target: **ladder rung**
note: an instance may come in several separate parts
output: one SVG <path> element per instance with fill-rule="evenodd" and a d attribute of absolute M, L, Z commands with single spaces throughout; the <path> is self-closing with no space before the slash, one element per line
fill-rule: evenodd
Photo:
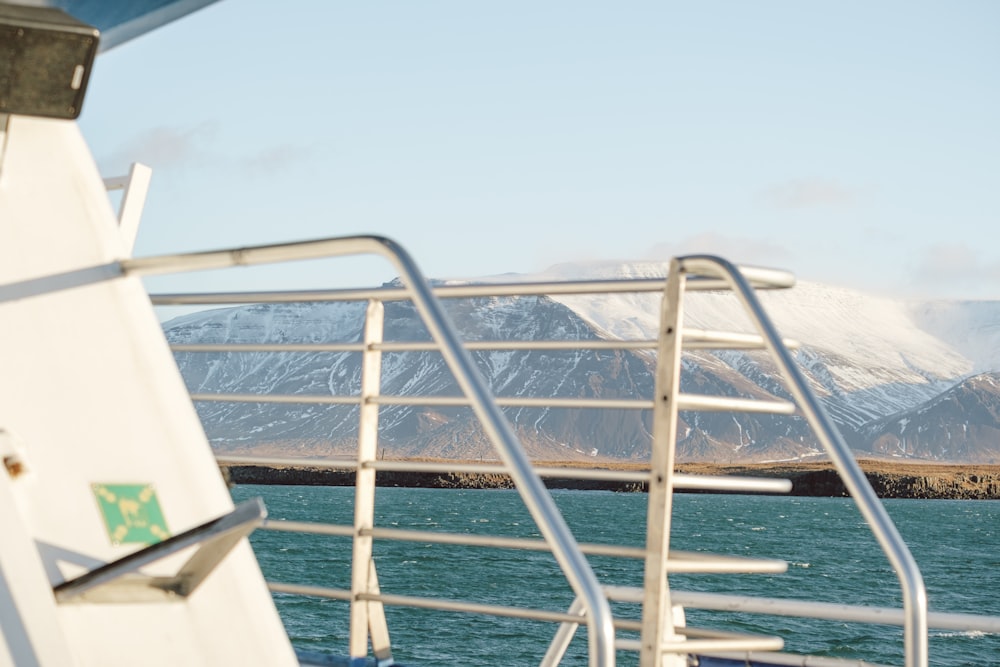
<path fill-rule="evenodd" d="M 792 480 L 776 478 L 758 478 L 754 477 L 699 475 L 680 473 L 674 473 L 673 478 L 673 486 L 677 489 L 715 491 L 731 491 L 765 493 L 789 493 L 792 489 Z"/>
<path fill-rule="evenodd" d="M 764 341 L 762 337 L 756 334 L 684 328 L 682 335 L 683 348 L 689 350 L 706 349 L 724 349 L 761 350 L 765 349 Z M 799 341 L 790 339 L 783 339 L 784 346 L 789 349 L 796 349 L 800 347 Z"/>
<path fill-rule="evenodd" d="M 727 411 L 753 413 L 763 413 L 789 415 L 795 415 L 796 407 L 794 403 L 787 401 L 738 398 L 691 394 L 679 394 L 678 399 L 678 410 L 708 411 Z"/>

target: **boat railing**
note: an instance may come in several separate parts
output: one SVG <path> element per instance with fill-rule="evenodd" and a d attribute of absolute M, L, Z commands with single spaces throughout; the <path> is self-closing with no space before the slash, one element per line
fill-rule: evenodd
<path fill-rule="evenodd" d="M 378 237 L 352 237 L 339 239 L 127 261 L 126 271 L 145 275 L 182 270 L 194 270 L 312 258 L 375 253 L 387 259 L 399 272 L 408 297 L 413 303 L 469 403 L 498 453 L 531 515 L 578 598 L 584 601 L 592 667 L 615 664 L 613 619 L 610 606 L 593 571 L 496 402 L 441 305 L 408 253 L 389 239 Z M 363 596 L 378 594 L 372 557 L 375 486 L 375 469 L 369 464 L 376 460 L 380 384 L 383 301 L 369 298 L 364 337 L 362 385 L 359 398 L 360 416 L 352 569 L 350 651 L 352 658 L 367 656 L 370 638 L 378 658 L 388 650 L 387 637 L 369 637 L 369 628 L 380 620 L 368 617 L 372 608 Z"/>
<path fill-rule="evenodd" d="M 587 624 L 590 665 L 614 665 L 616 650 L 636 651 L 643 665 L 684 665 L 688 653 L 766 657 L 779 665 L 783 640 L 682 627 L 675 605 L 781 615 L 790 610 L 807 617 L 903 625 L 907 667 L 927 665 L 927 607 L 922 579 L 907 547 L 789 353 L 790 342 L 781 339 L 755 296 L 755 289 L 788 288 L 795 280 L 785 272 L 738 268 L 716 257 L 684 257 L 673 261 L 667 278 L 546 283 L 429 285 L 406 253 L 393 242 L 379 237 L 350 238 L 123 261 L 123 271 L 145 275 L 367 253 L 386 257 L 401 274 L 401 285 L 367 289 L 153 295 L 155 305 L 192 306 L 331 301 L 367 302 L 363 340 L 309 343 L 175 344 L 174 353 L 347 352 L 362 355 L 361 391 L 350 395 L 191 394 L 197 402 L 296 403 L 356 406 L 359 412 L 357 457 L 353 460 L 221 456 L 221 465 L 297 466 L 351 471 L 355 478 L 355 517 L 351 526 L 271 520 L 263 528 L 352 538 L 352 575 L 349 589 L 271 582 L 272 591 L 337 599 L 350 602 L 350 655 L 367 656 L 368 641 L 378 661 L 391 665 L 391 649 L 382 606 L 386 604 L 551 621 L 560 625 L 541 665 L 558 665 L 578 624 Z M 680 552 L 669 547 L 673 491 L 680 490 L 780 493 L 791 489 L 787 480 L 690 476 L 674 471 L 678 413 L 688 410 L 759 412 L 801 416 L 809 423 L 903 584 L 903 613 L 888 609 L 673 591 L 666 585 L 669 573 L 781 573 L 788 566 L 782 561 Z M 577 599 L 567 612 L 398 595 L 380 590 L 372 558 L 374 540 L 400 540 L 494 548 L 552 551 Z M 463 341 L 446 314 L 441 299 L 533 295 L 609 294 L 627 292 L 662 294 L 659 336 L 650 340 Z M 386 472 L 508 475 L 539 528 L 542 540 L 407 530 L 374 525 L 375 476 Z M 656 389 L 652 397 L 614 398 L 494 396 L 469 354 L 478 350 L 612 350 L 641 354 L 655 367 Z M 652 411 L 652 458 L 647 469 L 631 471 L 533 465 L 502 411 L 519 407 Z M 495 448 L 500 462 L 445 462 L 383 459 L 378 456 L 378 414 L 384 406 L 471 407 Z M 628 483 L 648 489 L 646 545 L 641 547 L 578 543 L 545 488 L 543 477 Z M 791 401 L 692 395 L 680 392 L 681 354 L 686 350 L 765 350 L 784 377 Z M 381 389 L 381 355 L 400 352 L 440 352 L 462 392 L 457 396 L 386 396 Z M 726 290 L 737 294 L 755 333 L 702 331 L 683 326 L 683 294 L 699 290 Z M 432 336 L 430 341 L 383 341 L 383 303 L 410 300 Z M 643 586 L 627 587 L 600 583 L 587 559 L 594 555 L 644 560 Z M 970 616 L 934 615 L 937 626 L 997 631 L 995 618 L 970 624 Z M 641 619 L 614 617 L 608 600 L 641 604 Z M 639 638 L 616 636 L 621 630 Z"/>
<path fill-rule="evenodd" d="M 785 381 L 799 412 L 808 423 L 834 466 L 901 582 L 904 610 L 904 648 L 906 665 L 922 666 L 928 663 L 928 615 L 926 589 L 918 566 L 905 542 L 877 496 L 840 433 L 815 396 L 746 278 L 738 268 L 722 258 L 710 256 L 692 256 L 676 259 L 673 273 L 681 279 L 686 275 L 701 276 L 723 280 L 739 299 L 761 337 L 764 345 Z"/>

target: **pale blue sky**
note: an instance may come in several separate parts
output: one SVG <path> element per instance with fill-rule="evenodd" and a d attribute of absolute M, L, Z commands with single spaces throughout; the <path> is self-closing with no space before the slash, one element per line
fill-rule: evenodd
<path fill-rule="evenodd" d="M 785 267 L 808 279 L 910 296 L 1000 298 L 1000 1 L 536 2 L 352 2 L 226 0 L 99 57 L 80 124 L 105 175 L 123 172 L 132 159 L 151 164 L 155 176 L 135 254 L 145 255 L 360 233 L 381 233 L 401 241 L 433 278 L 539 271 L 554 263 L 579 260 L 664 258 L 676 252 L 715 251 L 738 261 Z M 381 262 L 356 262 L 293 276 L 303 286 L 388 280 L 394 273 Z"/>

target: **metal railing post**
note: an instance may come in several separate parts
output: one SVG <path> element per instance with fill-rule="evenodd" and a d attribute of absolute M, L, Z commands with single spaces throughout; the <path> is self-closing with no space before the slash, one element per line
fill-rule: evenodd
<path fill-rule="evenodd" d="M 641 667 L 661 667 L 667 659 L 673 664 L 686 664 L 682 656 L 665 657 L 662 646 L 673 634 L 672 610 L 666 572 L 669 545 L 673 490 L 672 480 L 676 446 L 680 368 L 682 350 L 683 294 L 686 277 L 676 261 L 672 261 L 661 304 L 660 329 L 658 336 L 658 361 L 656 369 L 650 478 L 649 482 L 644 575 L 640 663 Z"/>
<path fill-rule="evenodd" d="M 377 452 L 379 405 L 371 399 L 379 396 L 381 381 L 381 351 L 376 347 L 383 339 L 384 305 L 379 301 L 370 300 L 366 312 L 361 371 L 361 404 L 359 410 L 359 429 L 355 494 L 351 589 L 349 653 L 352 661 L 366 659 L 368 652 L 368 641 L 370 605 L 362 596 L 371 592 L 370 587 L 375 578 L 371 576 L 370 569 L 374 567 L 372 556 L 372 537 L 363 533 L 374 528 L 375 470 L 368 464 L 376 459 Z"/>

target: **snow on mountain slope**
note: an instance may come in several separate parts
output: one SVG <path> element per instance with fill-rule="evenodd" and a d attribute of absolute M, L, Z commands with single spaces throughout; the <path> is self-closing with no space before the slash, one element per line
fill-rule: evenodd
<path fill-rule="evenodd" d="M 910 304 L 839 288 L 807 283 L 790 290 L 760 294 L 782 334 L 803 342 L 795 357 L 834 419 L 849 435 L 861 433 L 866 424 L 917 406 L 949 389 L 978 365 L 991 364 L 986 347 L 1000 337 L 1000 307 L 996 305 Z M 653 338 L 658 327 L 659 295 L 628 295 L 447 299 L 445 306 L 460 332 L 467 340 L 580 338 Z M 493 390 L 501 396 L 610 396 L 634 398 L 652 395 L 649 353 L 588 354 L 581 352 L 505 351 L 475 352 L 474 357 Z M 176 353 L 178 364 L 189 387 L 196 392 L 283 394 L 317 396 L 356 395 L 360 384 L 360 357 L 355 353 Z M 171 343 L 340 342 L 361 340 L 364 304 L 309 303 L 246 306 L 192 314 L 163 325 Z M 200 402 L 197 407 L 214 446 L 231 449 L 266 442 L 333 450 L 352 451 L 356 438 L 357 406 Z M 594 452 L 613 458 L 643 458 L 649 450 L 649 414 L 631 410 L 598 417 L 583 411 L 525 408 L 506 411 L 528 447 L 539 458 L 584 456 Z M 682 415 L 678 460 L 777 460 L 815 455 L 815 445 L 802 424 L 774 418 L 693 413 Z M 386 406 L 381 410 L 380 431 L 387 446 L 402 453 L 469 458 L 490 455 L 489 445 L 463 409 Z M 766 354 L 733 351 L 685 355 L 684 391 L 746 397 L 785 393 Z M 384 354 L 382 394 L 458 395 L 458 388 L 438 354 L 409 352 Z M 666 264 L 650 263 L 560 265 L 541 275 L 504 275 L 475 282 L 535 281 L 552 279 L 663 278 Z M 688 327 L 750 331 L 749 324 L 735 298 L 721 293 L 690 293 L 686 308 Z M 427 340 L 428 334 L 407 302 L 386 305 L 386 340 Z"/>
<path fill-rule="evenodd" d="M 784 336 L 794 338 L 815 349 L 832 351 L 862 367 L 882 368 L 908 374 L 914 371 L 911 360 L 918 360 L 933 376 L 956 377 L 973 371 L 970 360 L 946 341 L 921 328 L 921 321 L 914 316 L 914 307 L 906 302 L 865 294 L 854 290 L 799 281 L 793 289 L 758 292 L 763 305 Z M 648 336 L 654 335 L 658 324 L 658 294 L 594 297 L 587 296 L 556 296 L 555 300 L 564 303 L 599 328 L 617 335 L 636 327 Z M 531 281 L 552 278 L 573 280 L 666 278 L 667 264 L 660 262 L 596 263 L 559 265 L 541 274 L 518 276 L 519 280 Z M 689 327 L 729 330 L 735 325 L 749 331 L 749 323 L 736 299 L 729 294 L 712 292 L 695 292 L 686 296 Z M 859 387 L 879 383 L 865 374 L 843 377 L 844 382 Z M 998 340 L 1000 336 L 1000 312 L 1000 308 L 992 312 Z"/>
<path fill-rule="evenodd" d="M 782 335 L 803 343 L 798 359 L 835 416 L 848 425 L 857 426 L 867 420 L 910 407 L 937 394 L 974 370 L 974 361 L 962 353 L 971 349 L 958 344 L 955 337 L 936 336 L 934 330 L 922 327 L 913 304 L 838 287 L 800 281 L 793 289 L 758 292 L 761 301 Z M 615 337 L 654 336 L 658 326 L 659 296 L 651 293 L 638 295 L 568 296 L 553 297 L 599 329 Z M 691 292 L 686 297 L 686 326 L 703 329 L 752 331 L 752 326 L 734 295 L 717 292 Z M 663 262 L 560 264 L 540 274 L 516 276 L 516 280 L 533 281 L 545 280 L 632 279 L 666 278 L 667 264 Z M 996 337 L 1000 340 L 1000 308 L 993 311 Z M 743 363 L 747 355 L 732 357 Z"/>
<path fill-rule="evenodd" d="M 984 373 L 967 379 L 938 396 L 912 409 L 867 424 L 857 435 L 854 448 L 879 456 L 917 458 L 939 461 L 957 461 L 994 464 L 1000 462 L 1000 373 Z"/>
<path fill-rule="evenodd" d="M 312 453 L 354 450 L 358 419 L 357 405 L 309 405 L 311 397 L 359 395 L 361 367 L 358 353 L 296 352 L 176 352 L 177 364 L 190 389 L 196 392 L 303 396 L 304 403 L 198 402 L 197 407 L 207 434 L 216 448 L 231 449 L 267 442 L 310 448 Z M 577 396 L 636 397 L 652 393 L 652 377 L 646 362 L 636 356 L 619 353 L 588 354 L 585 350 L 541 351 L 475 351 L 472 356 L 492 389 L 500 396 L 570 397 Z M 363 323 L 363 304 L 269 304 L 210 311 L 168 322 L 163 326 L 170 343 L 350 342 L 359 340 Z M 558 458 L 570 458 L 597 450 L 604 456 L 634 458 L 648 454 L 649 438 L 648 416 L 634 410 L 615 410 L 609 421 L 569 409 L 512 408 L 506 412 L 530 449 L 540 453 L 567 448 Z M 542 297 L 509 297 L 489 299 L 447 300 L 446 309 L 466 340 L 595 339 L 594 331 L 567 308 Z M 466 408 L 387 405 L 380 412 L 380 440 L 394 453 L 465 458 L 490 457 L 493 451 Z M 427 352 L 388 352 L 383 355 L 381 389 L 383 396 L 457 396 L 461 393 L 440 354 Z M 386 341 L 422 341 L 429 337 L 409 303 L 388 303 L 385 312 Z"/>
<path fill-rule="evenodd" d="M 926 331 L 950 343 L 954 349 L 970 360 L 976 373 L 1000 370 L 1000 301 L 932 301 L 911 304 L 911 312 L 915 322 Z"/>

